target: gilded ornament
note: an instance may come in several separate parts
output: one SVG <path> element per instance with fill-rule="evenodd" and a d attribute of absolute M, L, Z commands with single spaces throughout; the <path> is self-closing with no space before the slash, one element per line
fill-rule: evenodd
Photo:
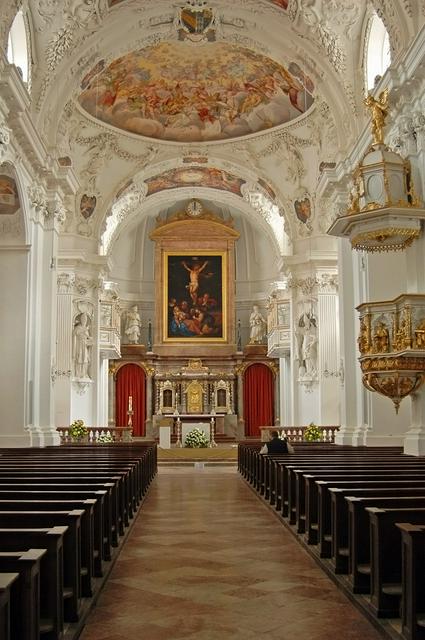
<path fill-rule="evenodd" d="M 398 413 L 400 404 L 404 397 L 413 393 L 421 386 L 424 381 L 425 374 L 421 372 L 417 372 L 412 374 L 408 374 L 397 372 L 390 374 L 383 375 L 376 373 L 367 373 L 363 375 L 363 383 L 368 390 L 374 391 L 391 399 L 395 407 L 396 413 Z"/>
<path fill-rule="evenodd" d="M 374 333 L 372 339 L 373 349 L 374 353 L 387 353 L 389 350 L 389 332 L 386 324 L 381 321 L 376 324 Z"/>
<path fill-rule="evenodd" d="M 415 348 L 418 349 L 425 349 L 425 318 L 423 318 L 418 324 L 414 332 L 415 336 Z"/>
<path fill-rule="evenodd" d="M 379 94 L 378 99 L 375 99 L 370 93 L 364 100 L 364 104 L 371 111 L 373 144 L 376 145 L 380 145 L 384 144 L 383 136 L 383 132 L 385 125 L 385 121 L 388 114 L 388 108 L 389 104 L 388 97 L 388 88 Z"/>
<path fill-rule="evenodd" d="M 374 252 L 378 252 L 404 250 L 412 244 L 413 240 L 420 236 L 420 229 L 408 228 L 401 228 L 390 227 L 387 228 L 361 233 L 351 239 L 351 244 L 354 249 L 363 251 Z"/>

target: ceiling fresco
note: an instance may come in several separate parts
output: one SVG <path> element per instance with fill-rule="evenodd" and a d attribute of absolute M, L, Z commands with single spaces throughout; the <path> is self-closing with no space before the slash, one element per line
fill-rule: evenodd
<path fill-rule="evenodd" d="M 273 4 L 285 10 L 285 12 L 288 8 L 289 2 L 289 0 L 266 0 L 271 4 Z M 108 0 L 108 5 L 109 7 L 113 7 L 117 5 L 122 3 L 124 0 Z"/>
<path fill-rule="evenodd" d="M 182 42 L 166 42 L 131 52 L 106 66 L 102 59 L 82 81 L 79 103 L 90 115 L 118 128 L 155 139 L 182 142 L 195 142 L 224 140 L 258 132 L 286 123 L 307 111 L 313 103 L 313 83 L 294 62 L 286 68 L 267 57 L 245 48 L 221 42 L 210 43 L 197 48 Z"/>
<path fill-rule="evenodd" d="M 186 168 L 178 168 L 167 171 L 149 178 L 145 182 L 148 187 L 147 196 L 152 195 L 160 191 L 185 187 L 200 187 L 216 189 L 229 192 L 241 196 L 241 187 L 245 184 L 245 180 L 233 175 L 228 172 L 221 169 L 210 167 L 188 167 Z"/>

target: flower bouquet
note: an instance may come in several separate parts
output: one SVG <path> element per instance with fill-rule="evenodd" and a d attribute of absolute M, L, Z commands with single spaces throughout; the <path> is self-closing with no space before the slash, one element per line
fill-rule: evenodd
<path fill-rule="evenodd" d="M 209 441 L 206 435 L 200 428 L 195 428 L 189 432 L 186 437 L 184 442 L 184 446 L 190 448 L 207 448 L 209 445 Z"/>
<path fill-rule="evenodd" d="M 323 430 L 321 429 L 316 425 L 312 422 L 311 422 L 305 430 L 304 433 L 304 440 L 309 442 L 313 442 L 320 441 L 322 438 L 323 434 Z"/>
<path fill-rule="evenodd" d="M 74 420 L 69 429 L 69 435 L 73 441 L 80 441 L 88 435 L 88 429 L 84 424 L 84 420 Z"/>
<path fill-rule="evenodd" d="M 99 435 L 96 441 L 99 444 L 109 444 L 114 442 L 114 438 L 113 438 L 112 434 L 108 433 L 101 433 L 103 434 Z"/>

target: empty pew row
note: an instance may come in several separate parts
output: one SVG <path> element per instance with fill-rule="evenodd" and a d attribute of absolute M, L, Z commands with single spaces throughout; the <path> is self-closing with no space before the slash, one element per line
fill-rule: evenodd
<path fill-rule="evenodd" d="M 0 449 L 0 637 L 9 640 L 57 640 L 78 638 L 91 602 L 98 592 L 107 576 L 126 533 L 156 473 L 156 445 L 134 445 L 66 447 L 41 449 Z"/>
<path fill-rule="evenodd" d="M 400 618 L 400 634 L 393 625 L 388 637 L 398 637 L 413 640 L 425 640 L 425 579 L 423 569 L 425 558 L 425 459 L 405 456 L 399 448 L 360 448 L 322 445 L 296 446 L 293 455 L 259 455 L 260 443 L 240 444 L 239 472 L 262 499 L 278 512 L 282 520 L 310 551 L 345 592 L 355 594 L 351 596 L 364 611 L 378 620 Z M 384 634 L 388 626 L 382 625 Z"/>

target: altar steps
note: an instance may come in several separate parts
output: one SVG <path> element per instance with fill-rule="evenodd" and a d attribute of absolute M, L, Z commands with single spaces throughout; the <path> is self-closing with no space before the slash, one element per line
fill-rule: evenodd
<path fill-rule="evenodd" d="M 162 449 L 158 447 L 158 465 L 163 466 L 196 466 L 200 468 L 204 466 L 212 467 L 221 465 L 232 466 L 236 468 L 237 460 L 237 444 L 219 444 L 217 447 L 196 449 L 192 448 L 177 447 L 173 446 L 169 449 Z"/>

